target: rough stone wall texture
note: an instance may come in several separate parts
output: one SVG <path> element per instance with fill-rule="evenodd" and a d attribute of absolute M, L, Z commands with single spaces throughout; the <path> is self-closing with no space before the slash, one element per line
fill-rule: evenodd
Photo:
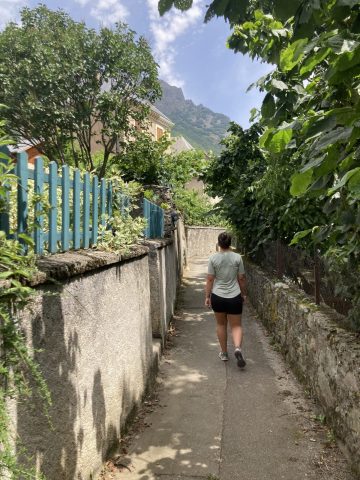
<path fill-rule="evenodd" d="M 62 273 L 55 285 L 41 284 L 37 286 L 38 294 L 32 305 L 22 315 L 22 324 L 30 346 L 35 350 L 34 357 L 39 364 L 52 395 L 53 402 L 50 413 L 54 429 L 50 428 L 42 412 L 41 400 L 34 398 L 34 402 L 14 404 L 10 408 L 18 436 L 32 458 L 31 463 L 37 465 L 49 480 L 89 480 L 98 474 L 109 452 L 117 445 L 123 428 L 134 409 L 140 402 L 156 369 L 161 348 L 161 340 L 153 340 L 154 314 L 154 301 L 161 312 L 159 320 L 160 336 L 164 336 L 168 322 L 173 313 L 180 268 L 177 255 L 183 256 L 174 237 L 174 241 L 149 242 L 148 246 L 137 248 L 137 257 L 123 261 L 110 254 L 99 253 L 100 263 L 96 261 L 96 253 L 90 253 L 88 259 L 85 251 L 73 254 L 77 267 L 71 266 L 71 254 L 66 254 L 66 269 L 61 266 L 61 254 L 48 258 Z M 42 281 L 48 276 L 52 277 L 50 265 Z M 159 286 L 157 295 L 151 290 L 155 284 Z M 89 261 L 94 269 L 90 271 Z"/>
<path fill-rule="evenodd" d="M 272 333 L 280 345 L 287 359 L 299 377 L 308 387 L 322 407 L 328 422 L 344 446 L 355 471 L 360 475 L 360 342 L 355 335 L 340 328 L 336 322 L 336 312 L 327 307 L 318 307 L 296 289 L 267 277 L 260 269 L 249 262 L 246 262 L 246 272 L 249 295 L 252 302 L 266 326 Z"/>
<path fill-rule="evenodd" d="M 186 258 L 199 257 L 209 256 L 216 251 L 216 247 L 218 235 L 225 230 L 224 228 L 210 227 L 192 227 L 186 226 L 186 238 L 187 242 L 186 249 Z"/>
<path fill-rule="evenodd" d="M 176 255 L 178 266 L 178 270 L 180 278 L 182 278 L 186 261 L 187 252 L 186 247 L 186 233 L 185 226 L 180 218 L 177 222 L 177 227 L 175 231 L 175 241 Z"/>
<path fill-rule="evenodd" d="M 161 339 L 164 346 L 169 323 L 174 313 L 174 308 L 176 300 L 177 289 L 180 278 L 178 267 L 176 242 L 164 247 L 159 247 L 155 241 L 150 245 L 149 260 L 150 284 L 150 299 L 153 336 Z"/>

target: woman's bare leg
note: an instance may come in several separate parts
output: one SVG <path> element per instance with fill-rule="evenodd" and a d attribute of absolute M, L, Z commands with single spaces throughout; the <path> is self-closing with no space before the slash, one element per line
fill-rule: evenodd
<path fill-rule="evenodd" d="M 227 352 L 227 317 L 226 313 L 223 313 L 215 312 L 214 311 L 217 324 L 217 334 L 221 349 L 222 352 Z"/>
<path fill-rule="evenodd" d="M 232 315 L 228 314 L 227 317 L 229 321 L 231 329 L 233 341 L 235 348 L 241 348 L 241 345 L 243 337 L 243 331 L 241 323 L 241 315 Z"/>

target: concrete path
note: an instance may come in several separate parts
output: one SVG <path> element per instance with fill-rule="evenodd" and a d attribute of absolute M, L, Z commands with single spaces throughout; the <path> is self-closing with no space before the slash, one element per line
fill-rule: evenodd
<path fill-rule="evenodd" d="M 315 419 L 314 406 L 305 396 L 282 361 L 280 355 L 270 347 L 268 338 L 248 305 L 245 309 L 243 319 L 245 334 L 243 349 L 248 366 L 242 371 L 237 367 L 230 347 L 230 362 L 224 363 L 217 358 L 218 351 L 213 314 L 203 306 L 206 259 L 194 259 L 185 277 L 182 292 L 181 318 L 177 322 L 178 335 L 174 340 L 174 346 L 164 358 L 160 371 L 159 406 L 145 418 L 145 424 L 150 425 L 135 436 L 126 458 L 120 461 L 129 467 L 105 477 L 121 480 L 276 480 L 280 479 L 293 480 L 354 480 L 346 464 L 329 434 L 321 423 Z"/>

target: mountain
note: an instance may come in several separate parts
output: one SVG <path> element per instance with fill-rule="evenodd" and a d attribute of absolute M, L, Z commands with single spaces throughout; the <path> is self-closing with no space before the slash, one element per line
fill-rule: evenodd
<path fill-rule="evenodd" d="M 171 120 L 175 125 L 172 131 L 172 136 L 182 135 L 191 143 L 194 148 L 199 148 L 207 151 L 211 149 L 214 153 L 219 154 L 222 148 L 218 142 L 225 136 L 230 120 L 226 115 L 214 112 L 202 105 L 196 105 L 190 100 L 186 100 L 181 88 L 170 85 L 164 81 L 160 80 L 163 93 L 162 98 L 155 103 L 155 106 Z"/>

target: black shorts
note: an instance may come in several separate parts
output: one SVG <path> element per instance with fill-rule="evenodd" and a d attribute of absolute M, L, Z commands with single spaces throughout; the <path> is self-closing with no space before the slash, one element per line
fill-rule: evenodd
<path fill-rule="evenodd" d="M 229 314 L 238 315 L 242 313 L 243 303 L 242 298 L 240 294 L 235 297 L 231 298 L 226 298 L 218 296 L 212 292 L 211 297 L 211 306 L 214 312 L 221 313 L 225 313 Z"/>

